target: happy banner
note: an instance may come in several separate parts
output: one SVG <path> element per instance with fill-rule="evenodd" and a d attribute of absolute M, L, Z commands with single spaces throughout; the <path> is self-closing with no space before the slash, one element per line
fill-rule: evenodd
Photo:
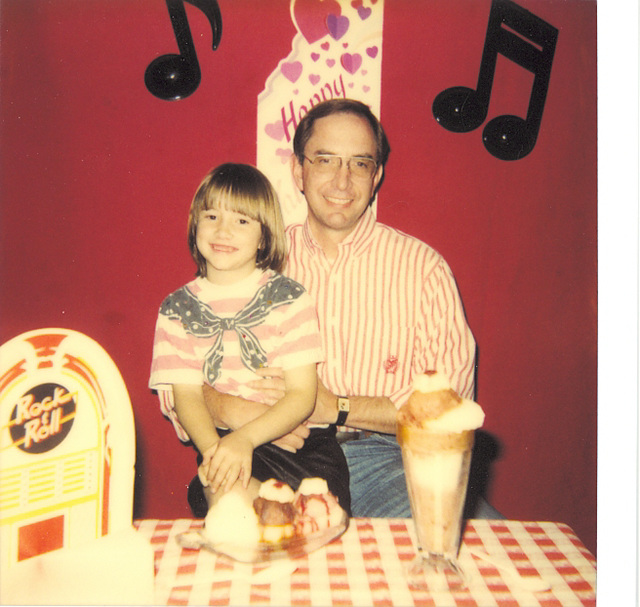
<path fill-rule="evenodd" d="M 380 116 L 380 91 L 382 58 L 383 0 L 291 0 L 290 13 L 297 31 L 292 41 L 292 49 L 267 78 L 264 90 L 258 95 L 257 140 L 257 165 L 269 178 L 278 192 L 286 225 L 305 221 L 306 207 L 303 196 L 295 189 L 290 170 L 293 136 L 298 122 L 313 106 L 322 101 L 335 98 L 353 98 L 368 104 L 376 115 Z"/>

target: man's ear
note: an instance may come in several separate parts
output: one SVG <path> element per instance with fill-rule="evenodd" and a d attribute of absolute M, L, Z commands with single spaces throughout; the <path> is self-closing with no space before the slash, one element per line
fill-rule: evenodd
<path fill-rule="evenodd" d="M 384 173 L 384 166 L 380 165 L 377 170 L 374 176 L 373 181 L 372 196 L 374 196 L 379 186 Z"/>
<path fill-rule="evenodd" d="M 297 188 L 302 193 L 304 193 L 304 189 L 303 168 L 296 155 L 292 154 L 290 158 L 290 165 L 293 178 Z"/>

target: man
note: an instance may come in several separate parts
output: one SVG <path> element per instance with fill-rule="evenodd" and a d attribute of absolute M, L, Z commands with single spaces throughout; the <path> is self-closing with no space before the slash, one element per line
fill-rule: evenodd
<path fill-rule="evenodd" d="M 376 221 L 370 205 L 381 183 L 390 149 L 382 126 L 366 105 L 353 100 L 335 99 L 314 106 L 299 124 L 294 138 L 293 179 L 307 201 L 308 217 L 304 224 L 288 227 L 289 257 L 285 273 L 302 284 L 316 302 L 326 361 L 318 366 L 319 385 L 315 409 L 308 424 L 347 426 L 342 445 L 349 466 L 352 515 L 363 517 L 411 517 L 399 445 L 395 441 L 396 410 L 408 400 L 414 377 L 429 370 L 440 370 L 448 376 L 454 389 L 464 397 L 474 398 L 475 342 L 466 321 L 453 275 L 443 258 L 426 244 Z M 223 398 L 211 391 L 205 391 L 210 410 L 218 423 L 235 428 L 257 415 L 256 408 L 262 405 Z M 279 369 L 260 369 L 257 385 L 271 393 L 275 403 L 284 391 Z M 275 442 L 287 450 L 299 448 L 306 435 L 304 426 Z"/>

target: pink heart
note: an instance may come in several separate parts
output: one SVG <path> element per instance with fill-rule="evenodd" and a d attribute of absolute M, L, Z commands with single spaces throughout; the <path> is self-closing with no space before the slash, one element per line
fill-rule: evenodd
<path fill-rule="evenodd" d="M 331 13 L 341 14 L 341 9 L 340 4 L 335 0 L 295 0 L 293 8 L 293 16 L 297 28 L 310 45 L 325 36 L 328 32 L 325 20 L 326 16 Z"/>
<path fill-rule="evenodd" d="M 320 55 L 319 54 L 314 52 L 311 55 L 312 60 L 315 62 L 319 59 Z"/>
<path fill-rule="evenodd" d="M 312 74 L 309 77 L 310 82 L 314 85 L 316 85 L 319 81 L 321 76 Z"/>
<path fill-rule="evenodd" d="M 362 75 L 365 76 L 367 75 L 368 71 L 365 69 L 364 68 L 361 72 Z"/>
<path fill-rule="evenodd" d="M 293 94 L 296 95 L 300 92 L 299 91 L 297 88 L 293 90 Z"/>
<path fill-rule="evenodd" d="M 362 6 L 363 2 L 362 0 L 352 0 L 351 5 L 352 7 L 357 9 Z"/>
<path fill-rule="evenodd" d="M 362 6 L 361 6 L 357 8 L 357 10 L 358 14 L 362 21 L 363 20 L 367 19 L 371 14 L 372 10 L 371 8 L 366 8 Z"/>
<path fill-rule="evenodd" d="M 378 52 L 378 47 L 376 46 L 372 46 L 374 47 L 368 47 L 366 50 L 367 55 L 372 58 L 374 58 L 377 56 Z"/>
<path fill-rule="evenodd" d="M 282 164 L 286 164 L 292 154 L 291 150 L 279 148 L 276 151 L 276 155 L 280 157 Z"/>
<path fill-rule="evenodd" d="M 358 70 L 362 63 L 362 56 L 356 53 L 352 54 L 348 53 L 344 53 L 341 57 L 341 63 L 345 70 L 351 74 L 354 74 Z"/>
<path fill-rule="evenodd" d="M 325 42 L 321 44 L 321 48 L 326 51 L 327 50 L 331 47 L 330 46 L 329 42 Z"/>
<path fill-rule="evenodd" d="M 348 48 L 349 45 L 348 41 L 347 43 L 343 43 L 343 48 L 346 48 L 344 49 Z"/>
<path fill-rule="evenodd" d="M 326 20 L 328 30 L 330 34 L 335 40 L 339 40 L 348 31 L 349 27 L 349 20 L 347 17 L 337 14 L 329 14 Z"/>
<path fill-rule="evenodd" d="M 333 67 L 335 63 L 335 60 L 333 59 L 328 59 L 327 58 L 326 63 L 328 67 Z"/>
<path fill-rule="evenodd" d="M 294 62 L 287 62 L 282 64 L 281 71 L 286 78 L 293 83 L 293 82 L 297 81 L 302 72 L 303 66 L 301 62 L 296 61 Z"/>
<path fill-rule="evenodd" d="M 272 124 L 267 124 L 265 127 L 265 131 L 268 136 L 272 138 L 277 140 L 281 140 L 284 136 L 284 129 L 282 121 L 278 121 Z"/>
<path fill-rule="evenodd" d="M 370 87 L 366 85 L 364 85 L 363 88 L 363 90 L 365 93 L 369 91 L 370 89 Z"/>

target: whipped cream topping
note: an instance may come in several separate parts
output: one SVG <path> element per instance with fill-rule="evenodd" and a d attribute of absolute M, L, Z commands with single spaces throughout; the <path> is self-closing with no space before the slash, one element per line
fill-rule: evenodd
<path fill-rule="evenodd" d="M 448 432 L 457 433 L 469 430 L 474 430 L 482 426 L 486 415 L 479 404 L 469 399 L 461 398 L 459 404 L 443 412 L 437 417 L 424 417 L 424 411 L 421 415 L 419 407 L 411 407 L 409 403 L 403 407 L 409 407 L 410 417 L 403 416 L 404 420 L 412 418 L 419 427 L 435 432 Z M 440 372 L 432 372 L 415 377 L 413 385 L 414 391 L 426 394 L 452 390 L 447 376 Z M 455 398 L 459 397 L 452 392 Z"/>
<path fill-rule="evenodd" d="M 324 478 L 314 477 L 304 478 L 301 483 L 298 489 L 298 494 L 303 495 L 323 495 L 329 492 L 327 483 Z"/>
<path fill-rule="evenodd" d="M 282 503 L 288 503 L 293 502 L 294 497 L 294 493 L 290 486 L 284 482 L 273 479 L 268 479 L 262 483 L 259 489 L 259 497 L 263 498 L 267 500 Z"/>
<path fill-rule="evenodd" d="M 429 372 L 418 376 L 414 378 L 413 387 L 415 391 L 426 393 L 450 389 L 451 387 L 449 379 L 443 373 L 435 371 L 437 372 Z"/>
<path fill-rule="evenodd" d="M 207 513 L 204 523 L 204 532 L 209 540 L 221 544 L 228 543 L 244 545 L 258 544 L 260 538 L 259 523 L 258 517 L 252 505 L 246 497 L 231 491 L 222 496 L 214 506 Z"/>
<path fill-rule="evenodd" d="M 422 424 L 424 428 L 436 432 L 462 432 L 466 430 L 473 430 L 482 426 L 485 418 L 485 414 L 481 407 L 476 403 L 468 399 L 463 399 L 460 405 L 443 413 L 440 417 L 428 420 L 424 420 Z"/>

